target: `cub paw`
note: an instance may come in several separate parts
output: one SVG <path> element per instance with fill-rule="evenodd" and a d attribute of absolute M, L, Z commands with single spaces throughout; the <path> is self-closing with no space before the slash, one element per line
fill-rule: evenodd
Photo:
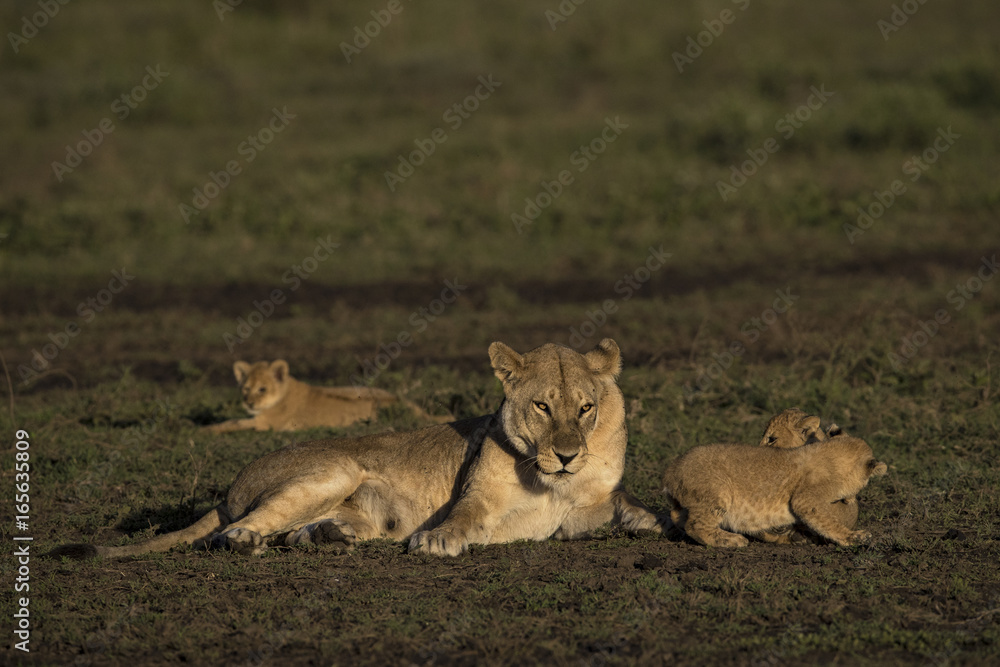
<path fill-rule="evenodd" d="M 418 532 L 411 537 L 408 549 L 410 553 L 427 554 L 442 556 L 458 556 L 468 550 L 468 542 L 465 538 L 457 536 L 451 532 L 446 530 L 434 529 L 436 530 Z"/>
<path fill-rule="evenodd" d="M 262 536 L 257 532 L 244 528 L 237 528 L 215 535 L 212 539 L 211 545 L 213 549 L 226 549 L 244 555 L 259 555 L 265 552 L 267 547 Z"/>
<path fill-rule="evenodd" d="M 748 546 L 749 540 L 743 535 L 732 533 L 721 532 L 720 534 L 713 536 L 711 540 L 706 540 L 706 544 L 710 546 L 728 548 L 738 548 Z"/>
<path fill-rule="evenodd" d="M 356 532 L 351 525 L 345 522 L 331 519 L 327 519 L 304 527 L 289 534 L 285 539 L 285 544 L 289 546 L 300 544 L 333 545 L 337 553 L 345 553 L 353 548 L 357 540 Z"/>

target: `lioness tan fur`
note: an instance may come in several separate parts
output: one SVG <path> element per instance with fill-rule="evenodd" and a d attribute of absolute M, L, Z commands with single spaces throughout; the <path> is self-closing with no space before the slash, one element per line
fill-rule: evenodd
<path fill-rule="evenodd" d="M 235 419 L 207 426 L 207 430 L 218 433 L 240 430 L 262 430 L 289 431 L 317 427 L 343 427 L 361 420 L 374 419 L 377 409 L 401 401 L 396 395 L 381 389 L 365 387 L 318 387 L 309 385 L 292 377 L 286 361 L 279 359 L 272 362 L 263 361 L 252 364 L 242 361 L 234 362 L 233 371 L 241 392 L 243 407 L 253 416 L 245 419 Z M 441 421 L 428 415 L 414 404 L 404 401 L 418 416 Z"/>
<path fill-rule="evenodd" d="M 760 442 L 761 446 L 784 448 L 795 448 L 805 444 L 824 441 L 833 436 L 842 434 L 841 428 L 832 423 L 825 431 L 820 428 L 820 417 L 810 415 L 797 408 L 789 408 L 773 417 L 768 423 Z M 822 538 L 803 525 L 799 524 L 790 528 L 771 533 L 762 539 L 779 543 L 788 543 L 805 541 L 822 542 Z M 846 528 L 852 529 L 856 526 L 859 512 L 858 502 L 855 496 L 840 499 L 831 506 L 831 511 Z"/>
<path fill-rule="evenodd" d="M 800 522 L 823 537 L 843 546 L 859 543 L 871 537 L 867 531 L 852 530 L 846 526 L 835 507 L 840 499 L 856 496 L 867 484 L 871 476 L 884 475 L 888 467 L 875 459 L 869 446 L 861 439 L 840 435 L 824 441 L 788 448 L 719 444 L 696 447 L 674 461 L 665 471 L 664 482 L 674 524 L 700 543 L 712 546 L 739 547 L 748 545 L 747 534 L 769 541 L 774 533 Z"/>
<path fill-rule="evenodd" d="M 333 542 L 347 548 L 357 540 L 385 537 L 409 541 L 410 552 L 444 555 L 459 555 L 471 544 L 488 544 L 522 539 L 579 538 L 612 521 L 631 532 L 663 530 L 656 516 L 622 489 L 627 436 L 623 396 L 616 382 L 621 366 L 619 347 L 607 338 L 585 356 L 565 347 L 549 344 L 522 355 L 498 341 L 488 348 L 493 368 L 506 394 L 497 413 L 409 432 L 303 442 L 268 454 L 241 470 L 223 503 L 188 528 L 125 547 L 64 546 L 51 552 L 50 556 L 129 556 L 198 542 L 248 553 L 263 552 L 266 537 L 288 544 Z"/>

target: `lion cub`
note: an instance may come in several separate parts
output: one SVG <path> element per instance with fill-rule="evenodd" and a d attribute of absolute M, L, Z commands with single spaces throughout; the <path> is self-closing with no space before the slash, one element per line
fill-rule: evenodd
<path fill-rule="evenodd" d="M 664 484 L 674 524 L 700 543 L 712 546 L 739 547 L 749 544 L 744 534 L 775 542 L 774 535 L 798 522 L 839 545 L 848 546 L 868 539 L 871 534 L 846 527 L 835 506 L 841 499 L 854 497 L 872 477 L 887 474 L 887 465 L 874 459 L 871 448 L 861 439 L 840 435 L 829 439 L 792 448 L 763 447 L 735 444 L 718 444 L 695 447 L 668 466 L 664 476 Z"/>
<path fill-rule="evenodd" d="M 842 428 L 832 423 L 825 431 L 820 428 L 820 417 L 810 416 L 798 408 L 789 408 L 773 417 L 768 423 L 759 444 L 765 446 L 784 448 L 793 448 L 811 443 L 824 441 L 831 437 L 843 434 Z M 801 524 L 779 531 L 772 531 L 762 539 L 779 543 L 788 543 L 806 541 L 822 543 L 822 539 Z M 857 523 L 859 507 L 855 496 L 840 499 L 831 506 L 831 510 L 846 528 L 853 529 Z"/>
<path fill-rule="evenodd" d="M 763 446 L 770 446 L 784 448 L 794 448 L 806 444 L 825 440 L 832 436 L 841 434 L 841 430 L 834 424 L 825 432 L 820 428 L 820 417 L 810 415 L 797 408 L 791 408 L 783 411 L 769 420 L 759 444 Z"/>
<path fill-rule="evenodd" d="M 377 408 L 401 401 L 396 395 L 380 389 L 364 387 L 315 387 L 290 377 L 288 363 L 280 359 L 269 363 L 265 361 L 250 364 L 244 361 L 234 362 L 233 371 L 241 390 L 244 408 L 253 416 L 246 419 L 234 419 L 205 427 L 212 432 L 225 432 L 239 430 L 266 430 L 289 431 L 323 426 L 336 427 L 346 426 L 361 420 L 375 418 Z M 429 417 L 414 404 L 406 402 L 420 417 Z"/>

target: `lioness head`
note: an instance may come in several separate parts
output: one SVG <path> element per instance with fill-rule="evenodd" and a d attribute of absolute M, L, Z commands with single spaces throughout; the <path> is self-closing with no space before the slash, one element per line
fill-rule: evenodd
<path fill-rule="evenodd" d="M 521 355 L 501 342 L 493 342 L 489 349 L 491 364 L 505 391 L 505 399 L 501 412 L 504 429 L 512 446 L 536 466 L 542 480 L 552 483 L 580 472 L 588 464 L 588 443 L 597 428 L 624 429 L 624 402 L 616 381 L 621 369 L 620 349 L 612 339 L 603 339 L 595 349 L 583 355 L 562 345 L 548 344 Z"/>
<path fill-rule="evenodd" d="M 257 362 L 252 365 L 244 361 L 238 361 L 234 363 L 233 369 L 235 377 L 240 387 L 244 407 L 249 413 L 254 414 L 272 407 L 283 399 L 288 389 L 289 371 L 287 362 L 281 359 L 271 362 Z"/>

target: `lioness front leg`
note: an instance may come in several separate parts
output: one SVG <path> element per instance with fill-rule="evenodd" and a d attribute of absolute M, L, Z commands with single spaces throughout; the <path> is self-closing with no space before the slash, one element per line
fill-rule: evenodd
<path fill-rule="evenodd" d="M 446 520 L 439 526 L 431 530 L 417 532 L 411 536 L 408 549 L 410 553 L 420 553 L 445 556 L 457 556 L 467 551 L 471 542 L 484 543 L 488 542 L 489 529 L 496 521 L 490 519 L 488 508 L 497 504 L 466 496 L 459 500 Z"/>
<path fill-rule="evenodd" d="M 624 491 L 619 490 L 612 492 L 607 500 L 599 504 L 573 509 L 553 536 L 557 539 L 582 539 L 590 536 L 593 531 L 606 524 L 619 525 L 632 534 L 640 534 L 644 533 L 663 534 L 665 520 L 661 520 L 642 503 Z"/>

